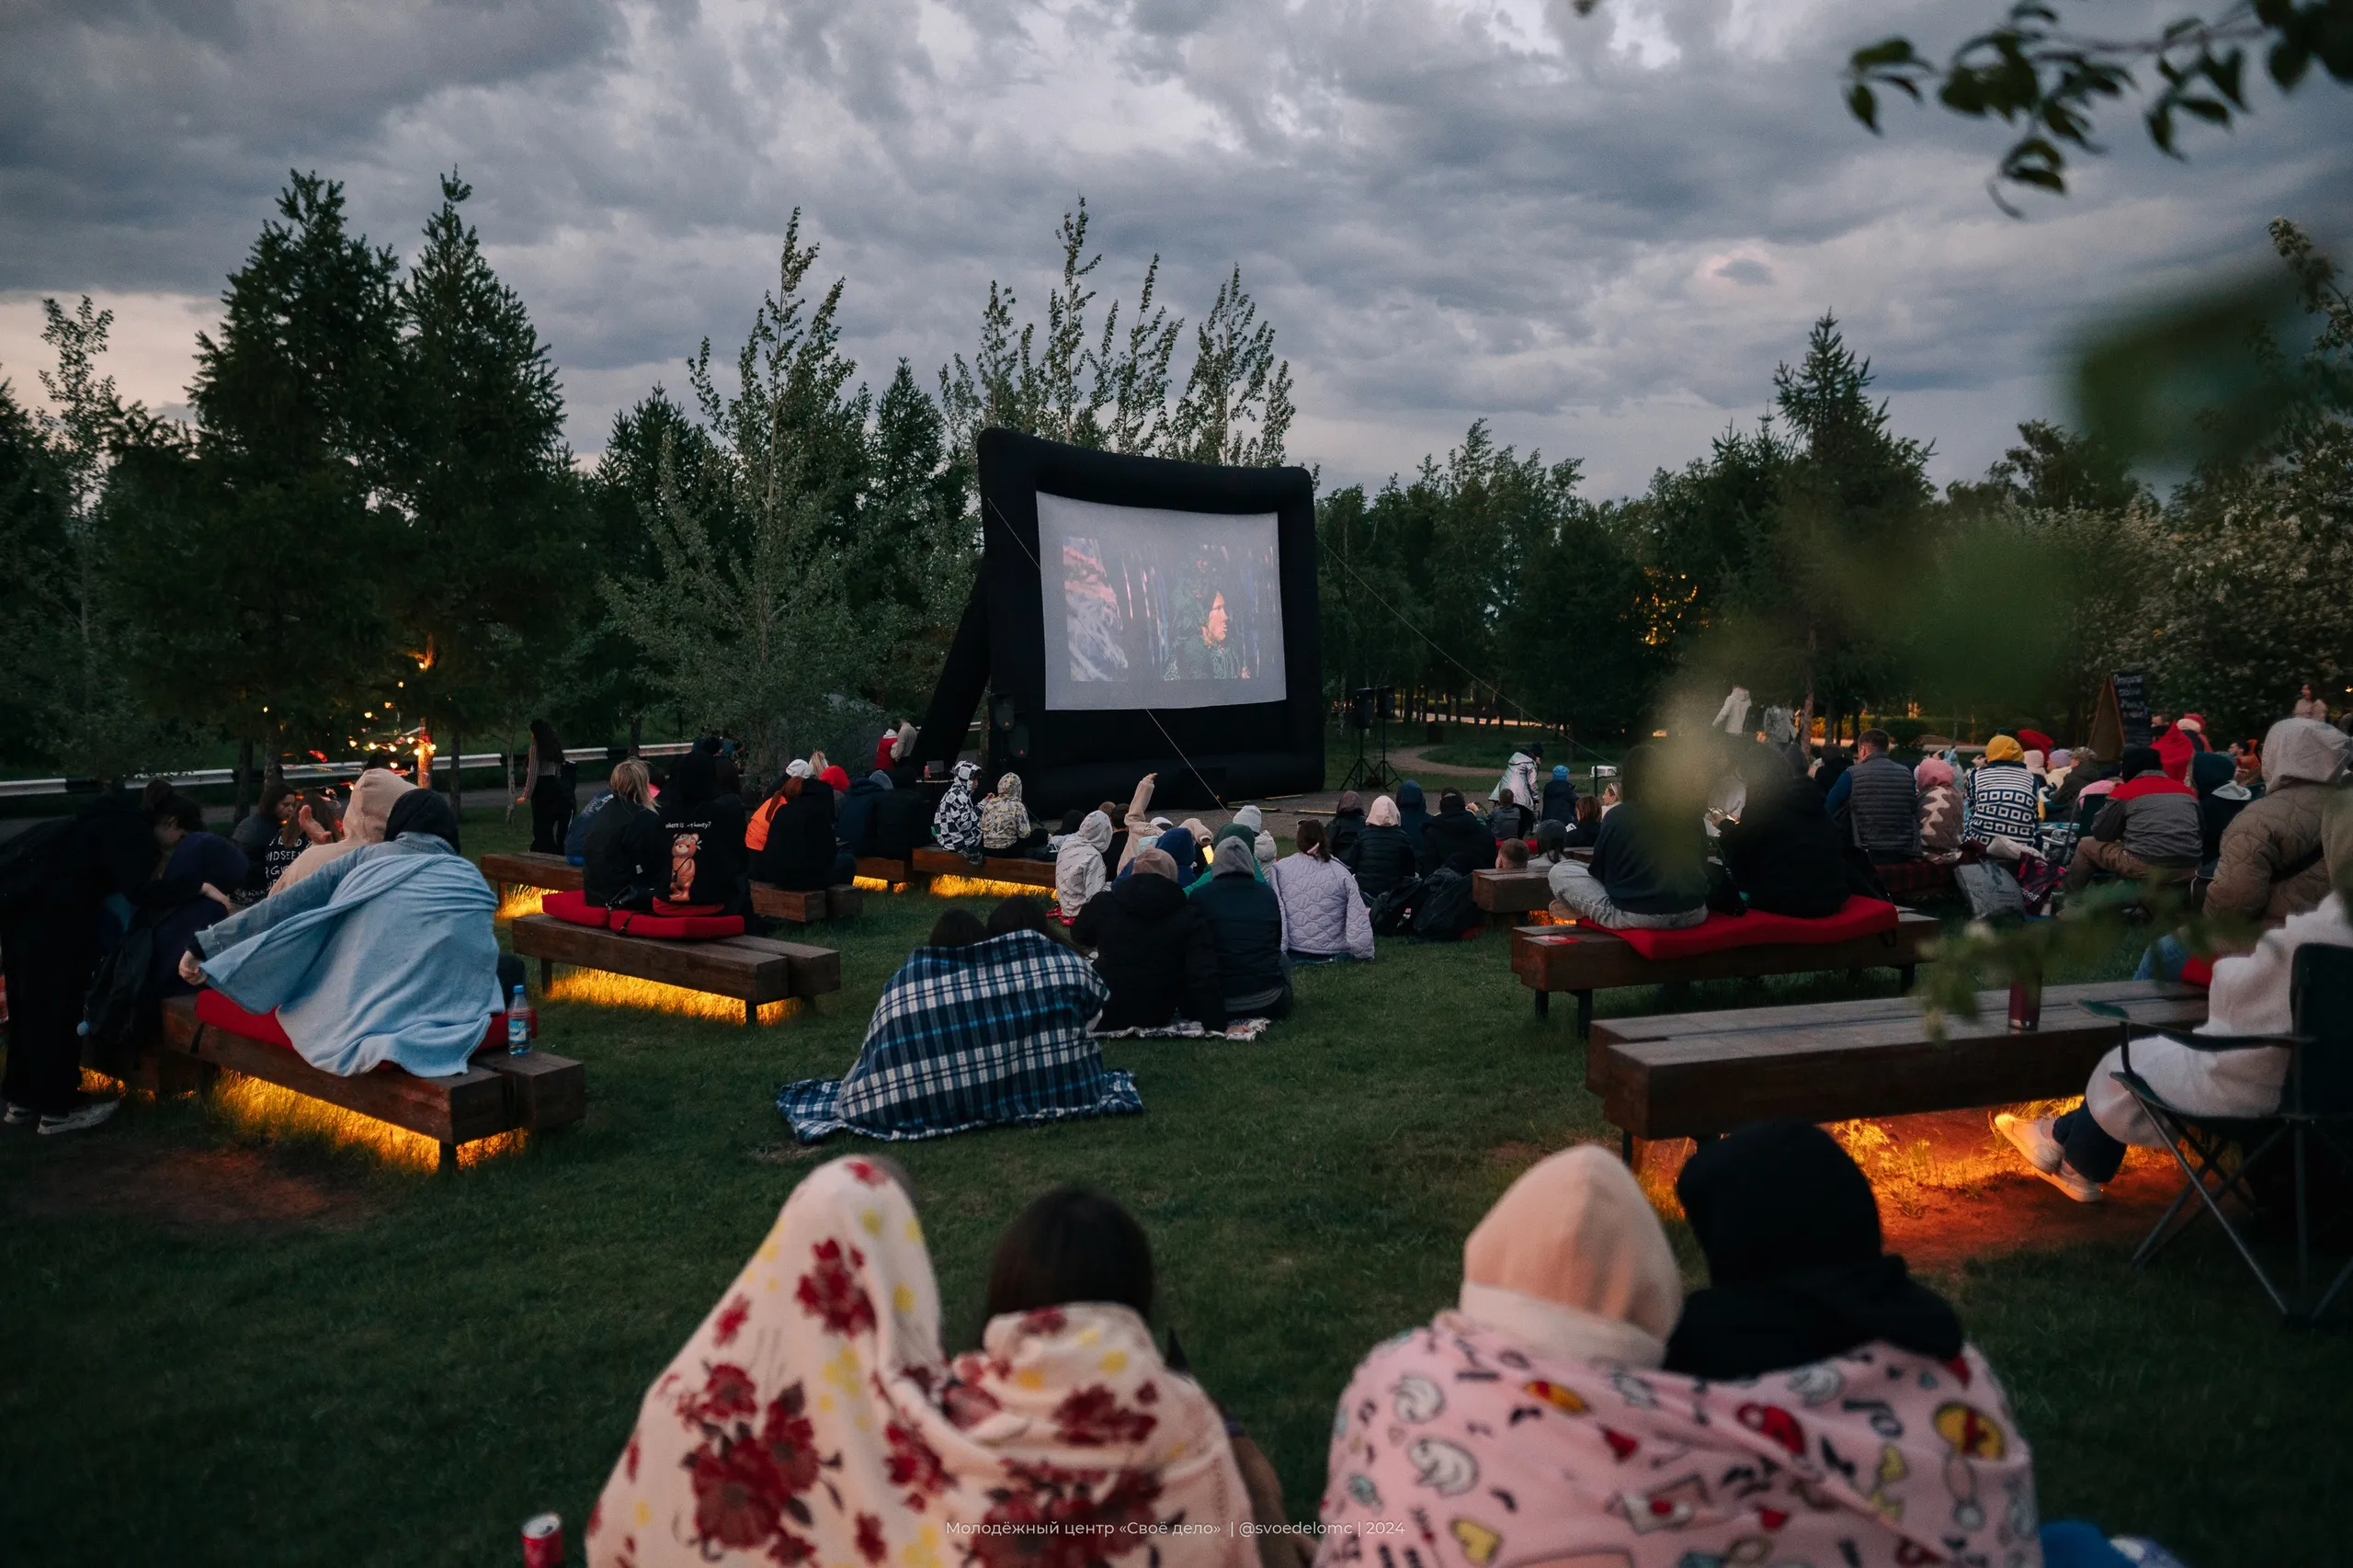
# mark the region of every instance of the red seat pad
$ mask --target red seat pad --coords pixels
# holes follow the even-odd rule
[[[1840,911],[1828,916],[1802,919],[1753,911],[1740,916],[1711,915],[1699,926],[1678,930],[1627,929],[1611,931],[1647,959],[1666,960],[1760,945],[1785,944],[1832,944],[1894,929],[1899,913],[1893,903],[1850,895]]]
[[[2186,961],[2179,978],[2183,983],[2211,988],[2215,960],[2211,958],[2200,958],[2192,957]]]
[[[603,907],[590,903],[583,891],[572,890],[543,893],[541,907],[543,913],[567,922],[595,927],[605,927],[608,923],[609,912]]]
[[[207,985],[196,993],[195,1013],[199,1022],[240,1036],[291,1049],[291,1042],[275,1013],[256,1014],[246,1011],[219,991]]]
[[[723,907],[717,903],[676,903],[657,898],[652,903],[653,914],[666,917],[691,917],[718,915]]]
[[[661,939],[702,939],[742,935],[745,926],[742,916],[697,915],[693,916],[669,916],[619,910],[610,911],[609,928],[619,933]]]

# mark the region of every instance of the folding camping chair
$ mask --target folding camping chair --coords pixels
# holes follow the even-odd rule
[[[2250,1176],[2277,1151],[2285,1149],[2293,1165],[2297,1266],[2295,1301],[2309,1300],[2312,1227],[2307,1173],[2315,1144],[2336,1161],[2340,1175],[2353,1179],[2353,948],[2312,943],[2298,949],[2291,966],[2291,1033],[2279,1036],[2177,1036],[2177,1042],[2210,1051],[2282,1046],[2291,1053],[2279,1110],[2258,1117],[2214,1117],[2170,1105],[2131,1066],[2131,1025],[2120,1008],[2097,1002],[2086,1006],[2125,1022],[2122,1067],[2114,1075],[2168,1139],[2168,1149],[2186,1177],[2184,1188],[2132,1256],[2134,1266],[2146,1264],[2203,1212],[2212,1214],[2286,1320],[2308,1324],[2320,1317],[2353,1274],[2350,1259],[2308,1311],[2296,1310],[2222,1205],[2234,1195],[2253,1208]],[[2234,1144],[2243,1153],[2235,1169],[2224,1169],[2223,1155]]]

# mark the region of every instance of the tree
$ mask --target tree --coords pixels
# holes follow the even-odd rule
[[[0,577],[0,762],[16,768],[44,769],[59,764],[56,669],[74,633],[66,588],[73,580],[73,551],[68,538],[66,488],[34,418],[17,400],[8,382],[0,380],[0,557],[9,567]]]
[[[710,437],[659,384],[633,407],[617,413],[590,483],[597,539],[594,554],[602,578],[633,585],[658,582],[663,563],[654,539],[662,516],[665,460],[676,490],[706,519],[727,501],[724,489],[716,483]],[[640,650],[620,627],[609,597],[600,591],[595,611],[568,648],[557,687],[563,694],[558,723],[568,728],[586,724],[608,733],[616,723],[625,724],[632,750],[640,742],[643,716],[665,693]],[[740,540],[744,531],[731,521],[712,530],[719,538]]]
[[[199,335],[193,439],[164,421],[140,421],[123,436],[124,542],[119,560],[125,608],[138,633],[130,652],[135,687],[153,709],[250,744],[259,739],[274,765],[283,747],[340,744],[348,713],[392,697],[391,630],[381,609],[386,568],[399,541],[376,497],[388,474],[387,407],[401,363],[393,286],[397,258],[347,232],[340,185],[297,173],[223,295],[224,317],[216,334]]]
[[[1919,104],[1927,88],[1951,112],[1972,118],[1997,117],[2023,131],[2004,155],[1987,187],[1996,202],[2016,215],[1999,191],[2005,184],[2064,194],[2068,147],[2096,153],[2094,113],[2099,102],[2138,88],[2132,64],[2146,61],[2162,85],[2144,115],[2148,134],[2159,150],[2178,158],[2177,115],[2227,128],[2247,108],[2244,89],[2247,47],[2266,43],[2264,69],[2282,93],[2293,91],[2316,60],[2337,81],[2353,80],[2353,0],[2239,0],[2214,21],[2186,16],[2153,35],[2118,39],[2084,35],[2061,27],[2053,0],[2017,0],[2001,23],[1961,44],[1942,67],[1920,54],[1909,40],[1897,35],[1853,52],[1847,72],[1849,112],[1877,134],[1879,90],[1894,89]]]
[[[1990,466],[1983,483],[1959,482],[1949,487],[1949,498],[1961,505],[2000,505],[2043,512],[2075,511],[2119,516],[2149,500],[2147,488],[2132,476],[2123,457],[2090,436],[2079,435],[2047,421],[2030,420],[2018,424],[2019,441]]]
[[[862,619],[885,617],[904,629],[889,644],[864,689],[879,705],[898,712],[919,709],[938,677],[972,578],[978,534],[967,502],[972,463],[962,449],[949,447],[944,418],[903,358],[876,406],[866,492],[858,513],[862,566],[852,585],[853,604]]]
[[[472,189],[453,173],[441,178],[442,202],[425,227],[425,244],[393,294],[401,326],[399,372],[404,386],[392,419],[388,486],[404,511],[399,535],[402,569],[389,576],[397,620],[413,652],[409,710],[432,718],[446,733],[502,722],[512,732],[525,704],[543,689],[595,582],[585,533],[585,497],[563,438],[563,405],[555,370],[519,297],[499,280],[483,255],[478,233],[459,213]]]

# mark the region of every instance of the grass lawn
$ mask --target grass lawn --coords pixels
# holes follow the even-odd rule
[[[648,1383],[745,1257],[813,1161],[872,1145],[847,1137],[801,1152],[771,1107],[778,1085],[847,1066],[882,981],[943,907],[926,897],[869,895],[866,918],[828,937],[845,949],[843,993],[770,1028],[556,1001],[541,1008],[547,1046],[588,1064],[587,1122],[444,1179],[245,1121],[217,1104],[131,1105],[103,1131],[77,1140],[0,1139],[0,1302],[15,1373],[0,1389],[0,1557],[12,1563],[511,1564],[522,1519],[553,1506],[577,1536]],[[1303,971],[1298,1016],[1257,1043],[1122,1042],[1108,1054],[1137,1075],[1147,1115],[892,1147],[914,1178],[956,1346],[977,1339],[983,1265],[999,1230],[1038,1191],[1063,1180],[1099,1185],[1133,1209],[1154,1240],[1165,1323],[1178,1327],[1199,1374],[1274,1455],[1297,1517],[1314,1512],[1334,1399],[1362,1352],[1452,1298],[1464,1234],[1520,1168],[1571,1140],[1608,1137],[1563,1018],[1540,1025],[1493,937],[1440,949],[1387,942],[1373,967]],[[2353,1392],[2353,1341],[2281,1331],[2234,1256],[2201,1237],[2147,1272],[2128,1269],[2120,1244],[2007,1254],[1935,1274],[2005,1377],[2036,1450],[2045,1517],[2083,1516],[2164,1539],[2197,1568],[2330,1561],[2342,1551],[2342,1519],[2317,1483],[2353,1473],[2353,1444],[2336,1415]],[[207,1218],[206,1182],[272,1194],[286,1218]],[[476,812],[469,849],[519,846],[523,835]],[[1842,977],[1776,984],[1788,1001],[1850,994]],[[1602,995],[1602,1014],[1657,1010],[1651,992]],[[1731,1006],[1755,991],[1700,986],[1682,1006]],[[1676,1240],[1697,1283],[1696,1254],[1679,1225]]]

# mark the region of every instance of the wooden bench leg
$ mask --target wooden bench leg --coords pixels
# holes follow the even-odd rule
[[[441,1142],[438,1146],[438,1154],[436,1171],[440,1174],[453,1174],[458,1168],[457,1144],[448,1142]]]
[[[745,1004],[745,1020],[747,1027],[758,1027],[758,1005],[747,999]]]
[[[1860,966],[1847,970],[1847,976],[1850,985],[1859,986],[1863,982],[1865,971]]]
[[[1621,1144],[1621,1158],[1630,1170],[1636,1169],[1638,1157],[1637,1141],[1631,1131],[1621,1130],[1620,1141]]]
[[[1534,1013],[1539,1021],[1549,1017],[1549,993],[1540,987],[1534,989]]]
[[[1576,1002],[1576,1032],[1579,1036],[1590,1040],[1593,1017],[1593,992],[1588,990],[1574,992]]]
[[[1915,984],[1915,966],[1909,964],[1898,965],[1899,985],[1899,994],[1909,994]]]
[[[540,979],[540,992],[543,998],[551,992],[553,964],[551,959],[542,958],[539,960]]]

